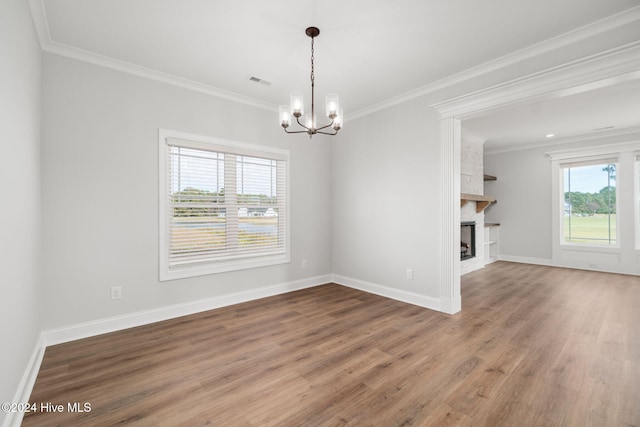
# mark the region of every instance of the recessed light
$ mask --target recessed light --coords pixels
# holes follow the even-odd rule
[[[547,138],[553,138],[555,135],[551,133],[544,136]]]

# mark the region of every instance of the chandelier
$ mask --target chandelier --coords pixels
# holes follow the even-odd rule
[[[314,89],[315,85],[314,64],[314,38],[318,36],[321,31],[315,27],[308,27],[305,32],[311,39],[311,112],[304,113],[303,93],[299,92],[292,92],[290,95],[290,105],[281,105],[279,108],[279,122],[286,133],[307,133],[311,139],[314,134],[336,135],[342,126],[343,118],[343,112],[339,106],[339,98],[337,94],[332,93],[326,95],[326,117],[332,121],[328,124],[318,127],[315,111],[315,96]],[[291,124],[291,116],[295,117],[296,121],[304,130],[291,131],[287,130]],[[302,124],[299,118],[304,116]]]

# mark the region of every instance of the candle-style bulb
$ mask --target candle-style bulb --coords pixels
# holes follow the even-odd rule
[[[304,113],[304,107],[303,96],[302,92],[291,92],[290,97],[291,115],[295,117],[301,117]]]
[[[335,118],[338,114],[340,110],[339,99],[338,95],[334,93],[326,94],[326,117],[331,119]]]
[[[291,115],[290,110],[291,110],[289,105],[280,105],[279,110],[279,122],[282,127],[286,129],[291,123]]]

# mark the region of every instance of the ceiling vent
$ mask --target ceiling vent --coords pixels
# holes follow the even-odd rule
[[[273,83],[269,81],[255,76],[251,76],[247,79],[250,81],[261,84],[267,86],[269,86]]]

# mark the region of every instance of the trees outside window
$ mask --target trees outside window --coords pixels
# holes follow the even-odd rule
[[[561,165],[563,174],[564,192],[563,243],[570,243],[592,245],[617,245],[617,195],[616,178],[617,164],[610,159],[603,159],[597,161],[573,163]]]

